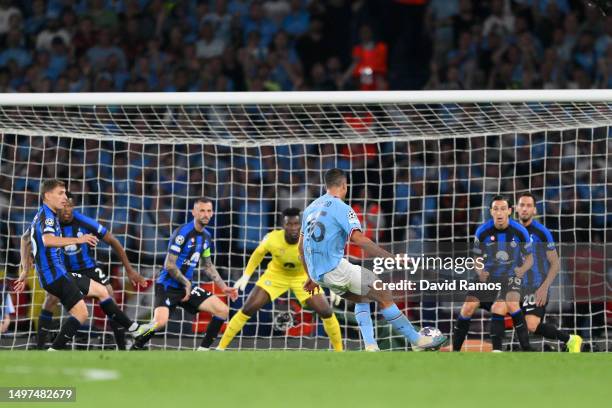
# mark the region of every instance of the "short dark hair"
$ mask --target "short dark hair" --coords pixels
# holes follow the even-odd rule
[[[493,206],[493,203],[496,201],[506,201],[510,209],[512,206],[511,200],[505,196],[501,195],[498,194],[493,197],[490,202],[490,210]]]
[[[340,187],[347,178],[346,173],[342,169],[336,168],[328,170],[325,174],[324,178],[325,184],[327,188],[334,187]]]
[[[40,189],[40,197],[44,202],[45,194],[53,190],[58,187],[65,187],[65,183],[62,181],[58,179],[47,179],[42,182]]]
[[[300,209],[293,207],[283,210],[282,214],[283,216],[284,217],[299,217],[300,215]]]
[[[214,205],[213,200],[207,197],[198,197],[194,202],[194,206],[198,203],[210,203]]]
[[[66,191],[66,195],[68,200],[70,200],[74,203],[76,201],[75,197],[70,191]]]
[[[537,203],[537,199],[536,196],[532,193],[528,191],[527,191],[518,195],[517,199],[517,203],[522,197],[531,197],[534,203],[534,207]]]

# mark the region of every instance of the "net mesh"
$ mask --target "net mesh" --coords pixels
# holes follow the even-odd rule
[[[492,195],[530,190],[542,199],[538,202],[539,219],[552,230],[560,245],[562,269],[552,289],[546,318],[563,329],[585,335],[593,349],[607,350],[612,308],[605,295],[609,293],[611,280],[606,262],[612,216],[610,135],[612,105],[608,103],[509,103],[381,104],[138,106],[0,106],[0,267],[4,272],[2,317],[9,315],[13,323],[0,336],[0,348],[32,348],[44,293],[32,277],[25,293],[17,295],[9,288],[19,263],[19,237],[39,207],[38,192],[42,179],[56,177],[66,181],[82,212],[106,225],[124,246],[133,265],[150,280],[158,273],[165,257],[168,239],[175,228],[188,221],[193,200],[203,194],[215,199],[216,212],[210,227],[214,240],[213,260],[229,285],[239,277],[252,251],[267,232],[280,226],[280,212],[287,207],[303,208],[322,193],[321,174],[327,169],[338,166],[351,174],[348,201],[360,216],[368,237],[397,252],[411,251],[408,243],[445,240],[469,243],[477,227],[488,217],[487,206]],[[318,318],[290,296],[283,296],[260,311],[231,344],[240,348],[329,348]],[[133,319],[149,320],[153,305],[152,288],[134,288],[125,280],[125,272],[108,247],[101,245],[95,251],[100,266],[111,272],[116,299]],[[154,348],[194,348],[211,316],[203,314],[194,317],[179,309],[172,317],[166,332],[154,340]],[[432,325],[449,334],[461,302],[413,302],[398,292],[395,299],[417,325]],[[74,347],[113,347],[113,340],[101,310],[91,303],[93,319],[80,333]],[[349,349],[361,347],[351,305],[343,302],[336,311]],[[488,314],[482,310],[473,321],[469,344],[480,351],[488,339]],[[376,335],[382,347],[404,349],[407,344],[382,321],[376,320]],[[255,282],[256,276],[231,309],[239,309]],[[9,314],[7,295],[16,309]],[[351,254],[354,260],[363,256],[358,251]],[[581,301],[573,300],[581,290]]]

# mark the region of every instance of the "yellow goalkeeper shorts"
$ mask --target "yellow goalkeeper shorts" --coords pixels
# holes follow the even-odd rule
[[[287,276],[267,271],[257,280],[256,285],[266,291],[270,297],[271,301],[273,301],[280,296],[289,290],[291,290],[295,296],[302,305],[312,296],[303,289],[303,286],[308,278],[306,274],[295,276]],[[315,293],[316,294],[320,293],[318,288]]]

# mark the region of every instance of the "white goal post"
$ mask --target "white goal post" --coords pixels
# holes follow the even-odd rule
[[[608,351],[612,314],[610,267],[606,264],[612,233],[612,90],[508,90],[498,91],[283,92],[257,93],[128,93],[0,94],[0,259],[2,308],[8,295],[16,305],[8,331],[0,334],[0,348],[32,348],[43,294],[33,278],[26,293],[18,296],[9,287],[19,264],[19,237],[38,209],[38,188],[42,179],[56,177],[65,180],[83,212],[109,227],[124,245],[134,266],[151,279],[159,271],[172,230],[188,220],[190,206],[195,198],[205,195],[215,199],[216,215],[210,229],[215,240],[214,259],[227,283],[236,281],[254,248],[266,232],[279,226],[279,212],[292,205],[301,209],[322,192],[321,175],[327,168],[340,167],[350,173],[351,187],[347,202],[360,210],[371,238],[399,252],[412,251],[414,243],[442,240],[469,243],[477,226],[487,218],[488,199],[499,193],[510,195],[529,190],[537,195],[539,216],[558,238],[563,268],[552,290],[546,316],[567,331],[583,333],[591,349]],[[290,297],[282,297],[259,313],[231,345],[243,349],[286,348],[290,349],[329,348],[317,318]],[[126,283],[123,269],[105,245],[96,249],[100,264],[111,272],[119,301],[132,317],[148,320],[153,303],[151,290],[135,289]],[[434,325],[449,334],[460,303],[443,301],[414,302],[398,293],[398,302],[418,325]],[[193,348],[208,318],[177,313],[165,334],[154,341],[154,348]],[[74,347],[106,348],[114,345],[104,320],[94,309],[95,317],[79,337]],[[343,303],[337,311],[349,349],[361,347],[349,305]],[[488,340],[486,312],[481,312],[472,324],[469,344],[480,350]],[[377,321],[377,335],[384,348],[403,349],[407,345],[381,321]],[[231,308],[235,311],[246,298],[252,285]],[[540,347],[559,349],[559,343],[539,342]]]

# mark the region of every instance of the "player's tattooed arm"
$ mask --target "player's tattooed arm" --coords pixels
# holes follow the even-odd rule
[[[203,270],[208,277],[217,285],[223,290],[227,286],[223,280],[212,262],[211,257],[204,257],[202,260],[202,266]]]
[[[229,296],[230,300],[235,301],[238,297],[238,289],[235,287],[229,287],[223,280],[216,269],[214,265],[210,256],[207,256],[202,259],[202,268],[204,272],[223,292],[225,294]]]
[[[18,278],[14,284],[14,290],[18,293],[22,292],[26,286],[26,281],[28,273],[32,267],[33,262],[31,241],[30,240],[30,231],[29,229],[21,236],[20,243],[20,254],[21,258],[20,263],[20,270]]]
[[[186,278],[177,266],[176,262],[178,257],[174,254],[168,253],[165,260],[165,267],[171,277],[185,286],[189,286],[191,285],[190,281]]]

